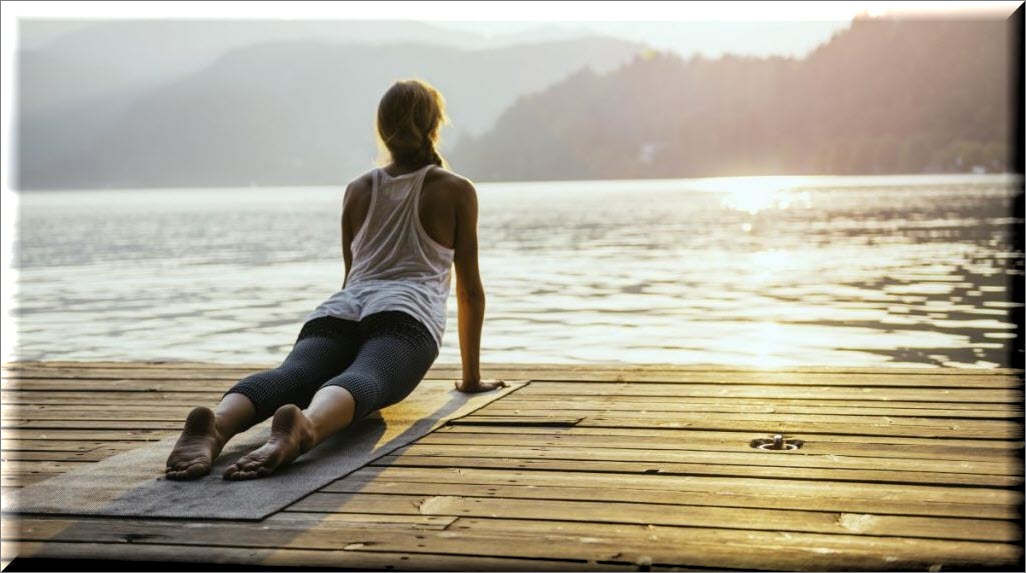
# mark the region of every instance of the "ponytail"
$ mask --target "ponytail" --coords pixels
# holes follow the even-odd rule
[[[446,167],[446,163],[436,149],[433,141],[429,138],[425,140],[425,161],[422,163],[433,163],[441,167]]]

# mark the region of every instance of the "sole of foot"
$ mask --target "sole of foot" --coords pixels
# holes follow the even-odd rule
[[[294,405],[284,405],[276,411],[273,418],[270,437],[265,445],[244,456],[225,470],[223,478],[231,481],[254,479],[265,477],[286,466],[313,446],[314,438],[312,423],[305,416],[300,408]]]
[[[214,413],[208,408],[198,407],[191,411],[187,417],[183,432],[166,461],[165,478],[172,480],[189,480],[201,478],[209,473],[213,462],[223,446],[223,442],[216,429]]]

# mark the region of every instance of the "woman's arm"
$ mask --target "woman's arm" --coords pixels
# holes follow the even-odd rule
[[[458,325],[462,365],[462,382],[455,384],[457,388],[465,392],[477,392],[490,390],[502,386],[506,386],[505,382],[482,383],[480,375],[480,345],[486,299],[479,272],[477,230],[478,208],[476,191],[471,183],[466,182],[456,192],[454,260],[457,282],[456,287],[458,307]]]

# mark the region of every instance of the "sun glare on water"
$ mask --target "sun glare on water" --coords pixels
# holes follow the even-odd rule
[[[723,179],[706,188],[724,193],[721,204],[726,208],[746,212],[751,215],[769,209],[787,209],[793,206],[808,206],[810,197],[808,192],[803,192],[796,190],[809,181],[804,177],[739,177]]]
[[[742,214],[741,231],[751,233],[758,216],[773,211],[783,211],[794,208],[810,208],[812,195],[805,189],[814,184],[809,177],[769,176],[755,176],[711,179],[700,182],[701,188],[719,195],[719,204],[724,209]],[[750,284],[759,284],[767,288],[786,280],[791,274],[807,272],[814,264],[808,253],[799,250],[774,246],[772,239],[768,243],[753,245],[753,249],[742,256],[744,273],[743,280]],[[754,321],[744,336],[745,350],[739,361],[753,367],[768,368],[781,367],[789,364],[787,357],[789,346],[795,343],[791,338],[795,333],[785,325],[766,319]],[[779,311],[786,314],[786,304]]]

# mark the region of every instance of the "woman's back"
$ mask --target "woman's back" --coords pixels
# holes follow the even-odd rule
[[[455,258],[458,216],[462,201],[473,187],[468,181],[432,163],[413,171],[391,174],[385,169],[375,169],[354,181],[347,190],[343,211],[343,244],[348,272],[343,289],[335,293],[308,315],[307,320],[327,316],[357,321],[368,315],[387,310],[398,310],[409,313],[427,326],[439,347],[446,327],[446,302],[450,291],[452,266]]]
[[[426,170],[421,185],[417,207],[421,227],[434,242],[443,247],[451,249],[455,248],[456,228],[456,203],[461,193],[466,193],[472,186],[470,182],[456,174],[434,165],[430,164],[417,170],[401,172],[391,167],[371,170],[350,184],[345,201],[343,215],[355,233],[359,233],[369,212],[374,189],[374,178],[380,173],[382,179],[388,182],[401,182],[422,170]]]
[[[373,280],[390,280],[415,282],[424,284],[448,282],[454,251],[451,246],[441,244],[426,231],[423,219],[436,224],[434,214],[451,210],[441,189],[425,198],[422,191],[428,172],[437,167],[430,164],[415,171],[393,176],[381,168],[371,172],[371,189],[366,211],[359,221],[355,221],[352,228],[357,230],[351,241],[352,264],[347,280],[347,287]]]

